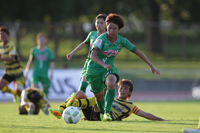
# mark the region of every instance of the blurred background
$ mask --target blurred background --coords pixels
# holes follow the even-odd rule
[[[36,46],[35,38],[38,32],[44,32],[49,36],[49,41],[47,45],[54,53],[56,57],[56,69],[81,69],[88,53],[88,46],[74,55],[71,61],[66,60],[66,54],[70,52],[85,39],[90,31],[95,30],[94,22],[96,15],[102,13],[106,14],[113,13],[119,14],[125,20],[125,26],[118,34],[130,40],[135,46],[147,56],[150,60],[161,72],[161,76],[153,75],[150,71],[148,66],[135,55],[125,49],[116,57],[115,62],[119,72],[120,78],[127,78],[132,80],[135,86],[132,98],[134,100],[183,100],[199,98],[198,87],[200,74],[199,70],[200,64],[200,44],[200,19],[199,14],[200,4],[200,0],[112,0],[27,0],[6,0],[1,2],[0,7],[0,26],[7,26],[10,31],[10,39],[15,43],[23,66],[25,66],[29,56],[31,48]],[[0,63],[0,68],[4,68],[3,63]],[[192,94],[194,88],[196,88],[195,94]]]

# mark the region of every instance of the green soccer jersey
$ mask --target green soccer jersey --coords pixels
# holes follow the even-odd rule
[[[81,77],[85,77],[86,72],[87,68],[87,65],[90,58],[90,52],[93,44],[97,37],[98,37],[97,32],[98,31],[91,31],[88,35],[86,39],[85,40],[86,43],[89,44],[90,44],[89,52],[87,58],[87,60],[86,60],[83,68],[81,73]]]
[[[42,76],[46,76],[48,75],[49,63],[50,61],[55,60],[55,58],[52,52],[49,48],[45,48],[45,49],[41,51],[35,47],[36,48],[32,48],[31,51],[32,56],[34,61],[34,64],[33,75]]]
[[[89,44],[90,44],[89,52],[87,57],[88,57],[89,60],[90,58],[90,51],[93,45],[93,44],[98,36],[97,33],[97,31],[91,31],[88,35],[86,39],[85,40],[86,43]]]
[[[123,47],[131,51],[135,46],[129,41],[125,38],[118,35],[117,34],[117,39],[114,43],[110,43],[108,39],[107,38],[107,33],[104,33],[98,37],[94,43],[92,48],[96,48],[100,49],[100,50],[97,55],[101,61],[102,61],[107,64],[110,64],[112,68],[116,68],[114,64],[114,59],[116,55],[120,52]],[[96,63],[92,60],[90,59],[88,64],[87,73],[86,75],[97,75],[103,72],[105,72],[106,68]]]

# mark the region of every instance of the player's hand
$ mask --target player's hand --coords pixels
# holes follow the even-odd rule
[[[66,55],[66,57],[69,61],[73,55],[74,54],[70,53]]]
[[[27,74],[24,75],[25,79],[26,81],[27,79]]]
[[[112,69],[111,68],[111,65],[109,64],[105,64],[102,66],[108,70]]]
[[[152,68],[151,69],[151,70],[153,74],[157,74],[159,77],[161,75],[160,71],[154,67]]]
[[[53,78],[53,74],[50,75],[50,80],[54,79]]]
[[[44,114],[47,115],[49,114],[48,108],[51,107],[47,104],[45,104],[45,106],[43,110]]]

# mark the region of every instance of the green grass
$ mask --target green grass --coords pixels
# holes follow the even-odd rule
[[[148,132],[149,133],[180,133],[183,128],[191,129],[195,129],[198,125],[199,115],[200,110],[199,107],[199,101],[193,100],[195,101],[174,101],[152,102],[135,102],[136,105],[141,109],[145,111],[166,119],[170,120],[172,121],[151,121],[140,117],[135,115],[132,115],[126,119],[122,121],[116,122],[105,122],[97,121],[99,122],[85,121],[80,121],[76,124],[66,124],[62,119],[58,120],[51,115],[46,117],[42,112],[35,116],[18,115],[17,110],[17,105],[13,103],[6,103],[0,102],[0,132],[5,133],[9,132],[18,133],[25,133],[29,132],[40,133],[38,132],[44,133],[48,132],[49,133],[66,133],[72,132],[74,133],[79,132],[84,133],[93,132],[97,133],[108,132],[118,132],[122,133],[127,132],[144,133]],[[52,108],[57,108],[60,104],[60,102],[51,102],[50,101]]]

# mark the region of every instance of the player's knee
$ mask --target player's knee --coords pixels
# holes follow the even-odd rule
[[[78,91],[76,94],[76,99],[83,99],[87,98],[86,94],[82,91]]]
[[[99,102],[103,101],[103,97],[97,96],[99,97],[95,97],[96,101]]]
[[[0,90],[2,90],[5,85],[6,84],[1,84],[0,82]]]
[[[107,83],[107,88],[110,89],[115,89],[115,84],[116,86],[115,82],[110,81],[108,82]]]

